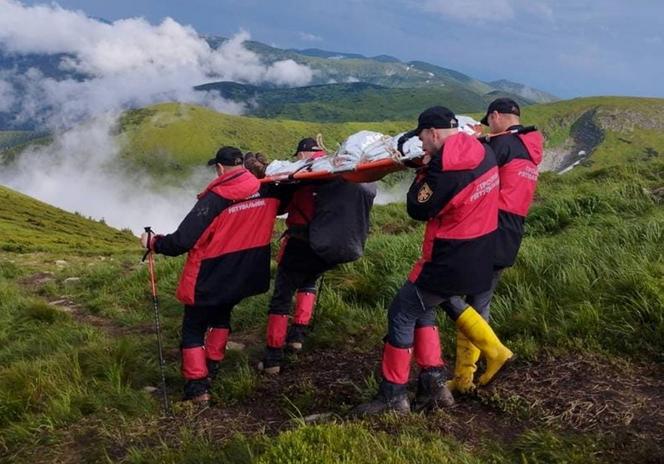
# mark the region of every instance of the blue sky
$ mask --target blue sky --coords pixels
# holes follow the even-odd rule
[[[664,2],[652,0],[559,0],[390,0],[284,1],[252,0],[113,0],[58,0],[58,4],[67,9],[80,9],[89,15],[111,20],[140,16],[155,24],[168,16],[183,24],[189,24],[201,33],[229,36],[241,30],[247,30],[254,39],[282,48],[318,48],[369,55],[388,54],[404,60],[422,60],[453,69],[487,81],[504,78],[524,83],[566,98],[591,95],[664,96],[664,20]],[[27,6],[45,2],[23,1]]]

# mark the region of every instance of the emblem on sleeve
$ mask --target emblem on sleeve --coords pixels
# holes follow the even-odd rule
[[[431,197],[433,193],[432,189],[431,189],[427,183],[424,183],[420,188],[417,195],[417,201],[420,203],[424,203],[428,201]]]

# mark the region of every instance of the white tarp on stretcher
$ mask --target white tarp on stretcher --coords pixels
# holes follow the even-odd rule
[[[378,132],[368,131],[360,131],[347,138],[339,147],[334,154],[313,160],[299,160],[295,161],[275,160],[266,167],[266,176],[272,176],[293,173],[306,167],[308,171],[327,171],[331,172],[351,169],[360,164],[388,158],[403,160],[419,158],[423,155],[421,141],[415,136],[404,143],[403,150],[403,156],[397,151],[397,143],[403,132],[393,137]],[[473,135],[477,135],[475,128],[481,123],[467,116],[457,115],[460,130]]]

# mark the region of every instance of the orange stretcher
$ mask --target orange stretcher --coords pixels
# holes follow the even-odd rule
[[[400,160],[392,158],[386,158],[370,162],[360,163],[355,166],[348,168],[342,168],[330,170],[312,171],[311,168],[313,163],[306,164],[296,171],[292,173],[287,173],[268,176],[260,179],[261,183],[270,183],[289,182],[309,180],[325,180],[337,177],[340,177],[347,181],[356,183],[371,182],[379,180],[390,173],[399,171],[407,168]]]
[[[336,177],[340,177],[350,182],[360,183],[376,181],[391,173],[407,169],[409,167],[415,167],[419,165],[420,158],[408,158],[404,156],[402,157],[392,157],[364,163],[359,163],[353,167],[328,170],[312,171],[313,161],[307,163],[294,172],[274,175],[265,177],[259,180],[262,183],[270,183],[291,182],[309,180],[328,180]],[[477,138],[486,143],[492,138],[498,136],[508,134],[519,134],[531,132],[537,130],[535,126],[527,126],[498,133],[482,135]],[[406,136],[413,136],[409,132]]]

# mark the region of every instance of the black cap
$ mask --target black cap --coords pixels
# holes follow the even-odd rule
[[[304,138],[299,142],[294,156],[299,152],[305,152],[322,151],[315,139],[311,138]]]
[[[441,128],[446,129],[458,127],[458,121],[454,113],[446,107],[440,106],[435,106],[427,109],[420,114],[418,118],[418,127],[414,130],[415,135],[419,135],[422,130],[429,128]]]
[[[520,116],[520,108],[517,102],[509,98],[504,97],[496,99],[489,104],[486,115],[480,120],[481,124],[488,126],[488,115],[495,111],[499,113],[512,114]]]
[[[218,163],[224,166],[234,166],[243,164],[244,157],[242,152],[238,148],[226,146],[219,149],[214,157],[207,162],[208,166],[214,165]]]

